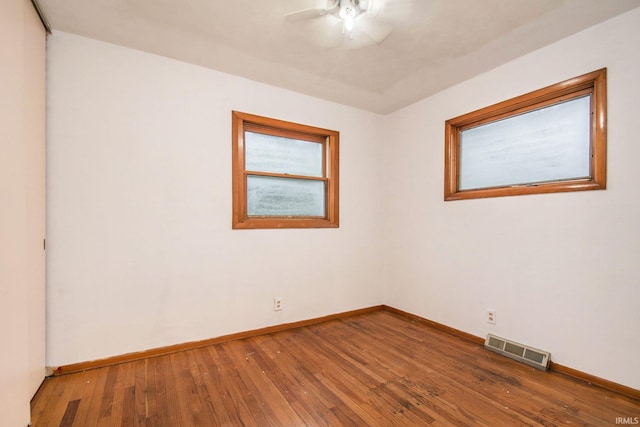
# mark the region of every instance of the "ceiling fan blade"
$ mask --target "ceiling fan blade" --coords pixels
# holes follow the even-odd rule
[[[284,15],[285,19],[289,22],[296,22],[313,18],[323,15],[323,11],[319,10],[315,8],[309,8],[289,13]]]
[[[361,31],[372,39],[375,43],[379,44],[380,43],[389,36],[393,29],[392,25],[379,21],[375,21],[365,15],[358,20],[356,24]]]
[[[368,17],[375,19],[385,6],[385,0],[370,0],[362,1],[359,3],[363,6]]]
[[[336,3],[329,0],[316,0],[315,7],[304,9],[297,11],[292,12],[284,15],[285,19],[290,22],[296,22],[313,18],[324,15],[331,10],[336,7]]]

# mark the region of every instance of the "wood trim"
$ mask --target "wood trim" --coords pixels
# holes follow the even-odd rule
[[[269,172],[264,172],[247,170],[243,173],[248,176],[255,176],[264,177],[281,178],[294,179],[314,181],[321,181],[326,183],[330,180],[326,177],[312,176],[304,175],[288,174]]]
[[[457,337],[476,344],[483,345],[485,340],[482,338],[445,325],[419,316],[411,313],[406,312],[390,306],[382,305],[383,309],[407,318],[411,320],[425,325],[441,331]]]
[[[246,216],[246,200],[242,200],[246,192],[246,183],[243,166],[245,162],[244,155],[244,126],[241,113],[232,111],[232,228],[236,229]]]
[[[129,362],[190,350],[233,340],[238,340],[297,328],[368,313],[384,309],[384,306],[380,305],[325,316],[311,319],[277,325],[236,333],[225,335],[219,337],[167,346],[90,361],[76,363],[52,368],[54,376],[69,374]]]
[[[595,182],[599,184],[602,189],[606,189],[606,172],[607,130],[607,69],[606,68],[593,73],[598,73],[594,81],[594,87],[592,95],[593,99],[592,104],[592,112],[595,116],[592,122],[592,127],[591,131],[593,136],[592,157],[592,176]]]
[[[232,111],[232,190],[233,194],[232,213],[232,229],[298,228],[339,228],[339,132],[337,131],[249,114],[236,111]],[[246,170],[244,155],[244,134],[247,129],[253,132],[258,132],[322,143],[325,148],[323,154],[323,166],[324,176],[320,179],[325,182],[325,216],[321,218],[305,217],[256,217],[247,215],[247,175],[277,176],[287,178],[317,179],[313,177],[304,177],[296,175],[285,175]]]
[[[602,388],[606,390],[621,394],[627,397],[640,401],[640,391],[627,386],[604,379],[551,361],[549,370],[554,373],[561,375]],[[384,310],[400,315],[422,324],[429,326],[460,338],[483,346],[485,339],[454,328],[421,317],[389,306],[383,305]]]
[[[173,345],[91,361],[61,366],[53,369],[53,376],[59,376],[143,359],[190,350],[229,341],[244,339],[297,328],[382,310],[395,314],[483,347],[485,339],[457,329],[387,305],[374,306],[301,321],[271,326],[253,330],[231,334],[209,339]],[[640,401],[640,391],[557,363],[550,362],[550,371],[556,374],[563,375],[601,388]]]
[[[640,401],[640,391],[627,386],[604,379],[554,362],[550,362],[550,370],[555,373],[569,377],[604,389],[610,391],[618,393],[639,401]]]
[[[447,201],[532,194],[606,189],[607,99],[606,79],[607,69],[603,68],[487,107],[445,121],[444,176],[444,200]],[[560,181],[507,185],[497,187],[466,190],[459,190],[460,167],[459,163],[460,149],[460,134],[463,130],[521,114],[562,101],[579,97],[589,93],[592,98],[590,177]]]
[[[319,133],[320,129],[314,127],[310,127],[310,132],[303,132],[298,128],[304,125],[298,125],[295,130],[291,129],[287,126],[288,122],[279,121],[274,119],[274,126],[270,126],[249,121],[251,118],[255,118],[258,116],[248,115],[240,112],[237,117],[244,120],[243,130],[247,132],[259,133],[268,135],[317,143],[324,145],[326,144],[326,132],[323,133]],[[276,123],[280,127],[275,127]]]

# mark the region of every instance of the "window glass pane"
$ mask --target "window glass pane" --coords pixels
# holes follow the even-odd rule
[[[257,176],[248,175],[247,180],[247,216],[304,216],[325,217],[325,181]]]
[[[250,132],[245,132],[245,168],[249,171],[255,171],[319,177],[323,177],[323,145],[324,144]]]
[[[578,178],[586,178],[590,176],[590,114],[591,96],[582,97],[557,104],[520,115],[462,131],[460,137],[459,190],[463,190],[545,182]]]

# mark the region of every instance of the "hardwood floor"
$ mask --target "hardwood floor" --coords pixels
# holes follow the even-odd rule
[[[47,379],[32,401],[32,419],[34,427],[55,426],[417,426],[425,425],[490,426],[543,425],[615,425],[619,418],[640,417],[640,401],[553,373],[542,372],[487,351],[477,345],[391,312],[382,310],[289,330]]]

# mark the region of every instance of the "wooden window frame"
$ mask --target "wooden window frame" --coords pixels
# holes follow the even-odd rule
[[[339,228],[339,132],[331,130],[295,123],[240,112],[232,110],[232,190],[233,194],[232,229],[308,228]],[[297,178],[321,180],[325,182],[325,217],[289,216],[247,216],[247,175],[271,176],[283,178]],[[323,177],[314,178],[292,175],[250,171],[245,170],[244,132],[248,131],[315,142],[323,144]]]
[[[606,100],[606,67],[526,94],[446,121],[445,126],[445,154],[444,201],[519,195],[606,189],[607,107]],[[469,190],[459,190],[459,176],[460,134],[464,130],[521,114],[585,95],[591,94],[590,151],[590,178],[562,180],[551,182],[524,184]]]

